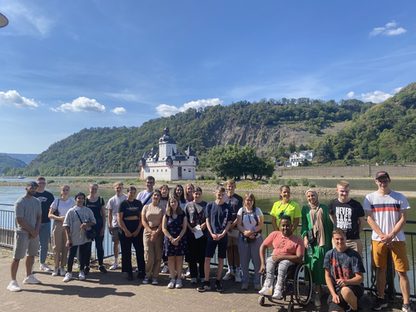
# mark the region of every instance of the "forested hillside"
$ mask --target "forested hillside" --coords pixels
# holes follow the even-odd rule
[[[416,82],[409,85],[391,98],[380,104],[375,105],[368,110],[363,114],[354,119],[347,127],[335,134],[326,136],[320,143],[317,148],[318,160],[322,162],[326,162],[339,159],[343,159],[349,162],[359,160],[368,160],[381,163],[416,162]]]
[[[197,111],[193,109],[168,117],[151,120],[136,128],[99,128],[85,129],[67,138],[52,145],[31,163],[25,173],[27,175],[85,175],[116,172],[132,172],[137,171],[139,161],[143,153],[153,147],[157,147],[158,138],[162,135],[162,129],[169,126],[171,135],[176,139],[179,148],[183,150],[189,145],[201,156],[214,146],[227,144],[248,145],[255,148],[260,153],[265,156],[275,156],[279,149],[286,148],[291,144],[309,144],[313,141],[320,139],[326,131],[331,129],[332,125],[355,119],[372,105],[356,100],[349,100],[340,102],[312,100],[307,98],[300,99],[264,100],[256,103],[244,102],[235,103],[227,106],[219,106],[209,107],[202,111]]]

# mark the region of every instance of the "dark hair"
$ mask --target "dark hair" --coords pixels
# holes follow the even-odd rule
[[[186,202],[184,195],[185,193],[184,194],[184,189],[182,185],[178,184],[177,186],[176,184],[173,194],[174,196],[177,200],[179,204],[182,203]],[[176,193],[176,189],[179,188],[182,190],[182,193],[179,197]]]
[[[290,223],[292,223],[291,217],[288,215],[282,215],[280,218],[280,223],[282,220],[286,220]]]
[[[196,186],[194,190],[194,194],[196,192],[198,192],[202,193],[202,191],[201,187],[197,186]]]
[[[86,196],[83,192],[80,192],[76,194],[74,198],[75,198],[75,200],[79,197],[81,196],[84,197],[85,200]]]
[[[135,186],[131,185],[127,188],[127,192],[136,191],[137,191],[137,188]]]
[[[151,181],[155,182],[155,178],[152,176],[148,176],[146,179],[146,181]]]

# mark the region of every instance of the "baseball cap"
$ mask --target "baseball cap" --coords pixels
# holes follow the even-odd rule
[[[376,173],[375,178],[377,180],[381,179],[386,178],[389,180],[391,180],[389,174],[385,171],[380,171]]]
[[[38,183],[34,182],[36,181],[30,181],[32,182],[28,182],[26,185],[27,188],[37,188],[39,186]]]

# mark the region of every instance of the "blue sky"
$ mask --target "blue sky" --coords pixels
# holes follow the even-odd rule
[[[203,107],[211,105],[227,105],[235,101],[307,97],[326,100],[354,98],[379,102],[391,96],[401,88],[416,80],[416,34],[416,1],[344,1],[212,0],[208,1],[188,0],[126,0],[120,1],[62,0],[0,0],[0,12],[8,17],[9,25],[0,30],[0,152],[15,153],[40,153],[53,143],[88,127],[139,126],[147,120],[175,113],[191,107]]]

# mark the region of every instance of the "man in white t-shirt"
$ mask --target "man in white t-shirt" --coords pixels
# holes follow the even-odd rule
[[[386,279],[387,255],[391,251],[395,269],[399,276],[401,292],[403,297],[403,302],[402,311],[406,312],[411,311],[409,299],[410,289],[407,273],[409,266],[405,242],[405,236],[403,230],[406,220],[407,211],[410,207],[407,199],[403,194],[393,191],[389,187],[391,180],[389,174],[385,171],[378,171],[375,177],[375,180],[378,190],[367,195],[364,200],[363,206],[368,216],[367,221],[372,229],[372,249],[373,257],[376,268],[376,283],[378,296],[372,310],[379,311],[388,306],[388,302],[384,298]]]
[[[140,201],[143,205],[144,206],[150,204],[152,201],[152,197],[154,189],[155,182],[155,178],[152,176],[148,176],[146,179],[146,190],[141,191],[137,196],[136,199]]]
[[[118,268],[119,244],[119,235],[118,237],[119,230],[119,226],[117,220],[117,214],[119,211],[120,204],[128,198],[123,192],[123,182],[116,182],[113,186],[116,194],[108,200],[106,207],[108,211],[108,223],[109,231],[112,236],[112,240],[114,244],[113,248],[114,254],[114,263],[110,266],[109,270],[114,270]]]

